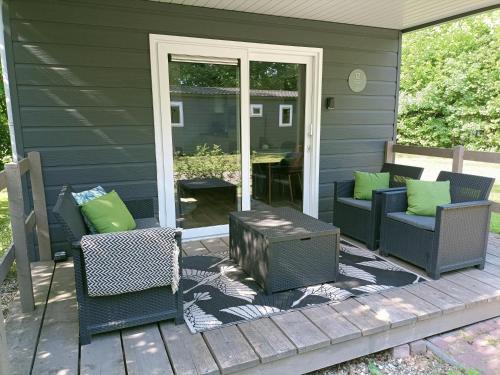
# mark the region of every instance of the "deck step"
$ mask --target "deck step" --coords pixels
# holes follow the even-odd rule
[[[219,369],[200,333],[192,334],[185,324],[181,325],[175,325],[172,321],[160,323],[160,329],[168,352],[171,360],[173,369],[176,375],[195,375],[202,374],[206,375],[219,374]]]

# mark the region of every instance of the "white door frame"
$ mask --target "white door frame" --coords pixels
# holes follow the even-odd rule
[[[318,217],[319,163],[322,65],[322,48],[299,47],[197,38],[150,34],[150,52],[154,121],[159,213],[160,225],[174,227],[176,224],[174,195],[172,128],[170,116],[170,98],[168,72],[168,55],[173,54],[196,55],[196,56],[237,58],[240,62],[241,92],[240,100],[241,126],[241,156],[242,210],[250,210],[250,132],[249,61],[262,61],[306,64],[305,115],[304,174],[304,212],[314,217]],[[220,225],[195,230],[187,230],[185,238],[201,237],[210,237],[227,234],[229,225]],[[194,233],[191,237],[188,232]]]

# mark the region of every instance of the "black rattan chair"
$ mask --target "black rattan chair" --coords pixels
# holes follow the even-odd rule
[[[90,297],[87,291],[85,266],[80,244],[80,240],[83,235],[88,234],[88,229],[85,224],[79,208],[72,196],[70,186],[64,186],[59,195],[53,212],[61,226],[71,247],[71,253],[73,257],[80,326],[80,343],[84,345],[89,344],[93,334],[175,318],[176,323],[183,323],[182,290],[180,284],[177,293],[173,294],[170,286],[153,288],[136,292],[102,297]],[[134,217],[138,229],[150,228],[159,225],[154,216],[154,205],[153,200],[134,200],[125,202]],[[177,244],[181,250],[181,232],[177,231],[176,236]],[[179,267],[182,263],[182,255],[179,253]]]
[[[450,181],[451,203],[437,207],[436,217],[429,217],[406,214],[407,206],[407,198],[406,191],[386,192],[382,194],[382,209],[383,213],[381,225],[380,255],[392,255],[425,269],[429,276],[435,279],[439,279],[441,273],[462,268],[475,266],[483,270],[488,239],[491,204],[487,199],[494,182],[493,178],[441,171],[438,177],[437,181]]]
[[[372,194],[372,200],[358,200],[353,198],[354,192],[354,180],[338,181],[334,183],[334,201],[333,224],[340,228],[342,234],[349,236],[366,244],[369,249],[373,250],[377,249],[379,241],[379,236],[381,212],[380,208],[382,191],[388,189],[374,190]],[[390,172],[390,189],[405,189],[406,179],[420,179],[423,172],[423,168],[389,163],[384,163],[381,172]]]

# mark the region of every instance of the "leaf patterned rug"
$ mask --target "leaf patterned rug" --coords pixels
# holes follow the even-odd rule
[[[321,304],[341,301],[354,296],[379,292],[387,289],[424,281],[422,277],[383,259],[372,252],[353,245],[345,241],[341,241],[339,276],[338,282],[324,284],[275,293],[269,296],[264,293],[260,286],[230,259],[227,252],[206,256],[194,256],[184,257],[182,281],[184,292],[184,312],[185,322],[193,333],[200,332],[267,316],[294,309],[299,309]]]

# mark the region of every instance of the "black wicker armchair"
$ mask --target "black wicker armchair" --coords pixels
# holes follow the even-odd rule
[[[67,241],[71,244],[71,253],[74,262],[75,278],[79,315],[80,331],[80,343],[84,345],[89,344],[93,334],[175,318],[176,323],[183,323],[182,292],[181,285],[174,295],[170,286],[152,288],[141,291],[101,297],[90,297],[87,290],[85,266],[80,243],[82,236],[89,233],[79,209],[72,196],[70,186],[64,186],[59,195],[53,212],[65,233]],[[125,202],[136,222],[138,230],[158,226],[158,222],[154,217],[154,207],[153,200],[134,200]],[[181,248],[181,233],[179,230],[175,237],[180,250]],[[182,255],[179,254],[179,268],[182,264]]]
[[[353,198],[354,192],[354,180],[338,181],[334,183],[334,201],[333,224],[340,228],[342,234],[349,236],[366,244],[369,249],[373,250],[377,249],[379,241],[379,234],[381,214],[381,193],[387,189],[374,190],[372,194],[372,200],[357,200]],[[407,179],[420,179],[423,172],[423,168],[389,163],[384,163],[381,172],[390,172],[390,189],[405,189],[405,183]]]
[[[491,210],[491,203],[487,200],[494,182],[493,178],[441,171],[438,177],[437,181],[450,181],[451,204],[438,206],[435,217],[418,216],[406,214],[407,206],[407,198],[406,191],[386,192],[382,194],[382,219],[381,226],[380,255],[392,255],[425,269],[429,276],[434,279],[439,279],[441,273],[453,270],[474,266],[483,269],[488,240],[489,225]]]

